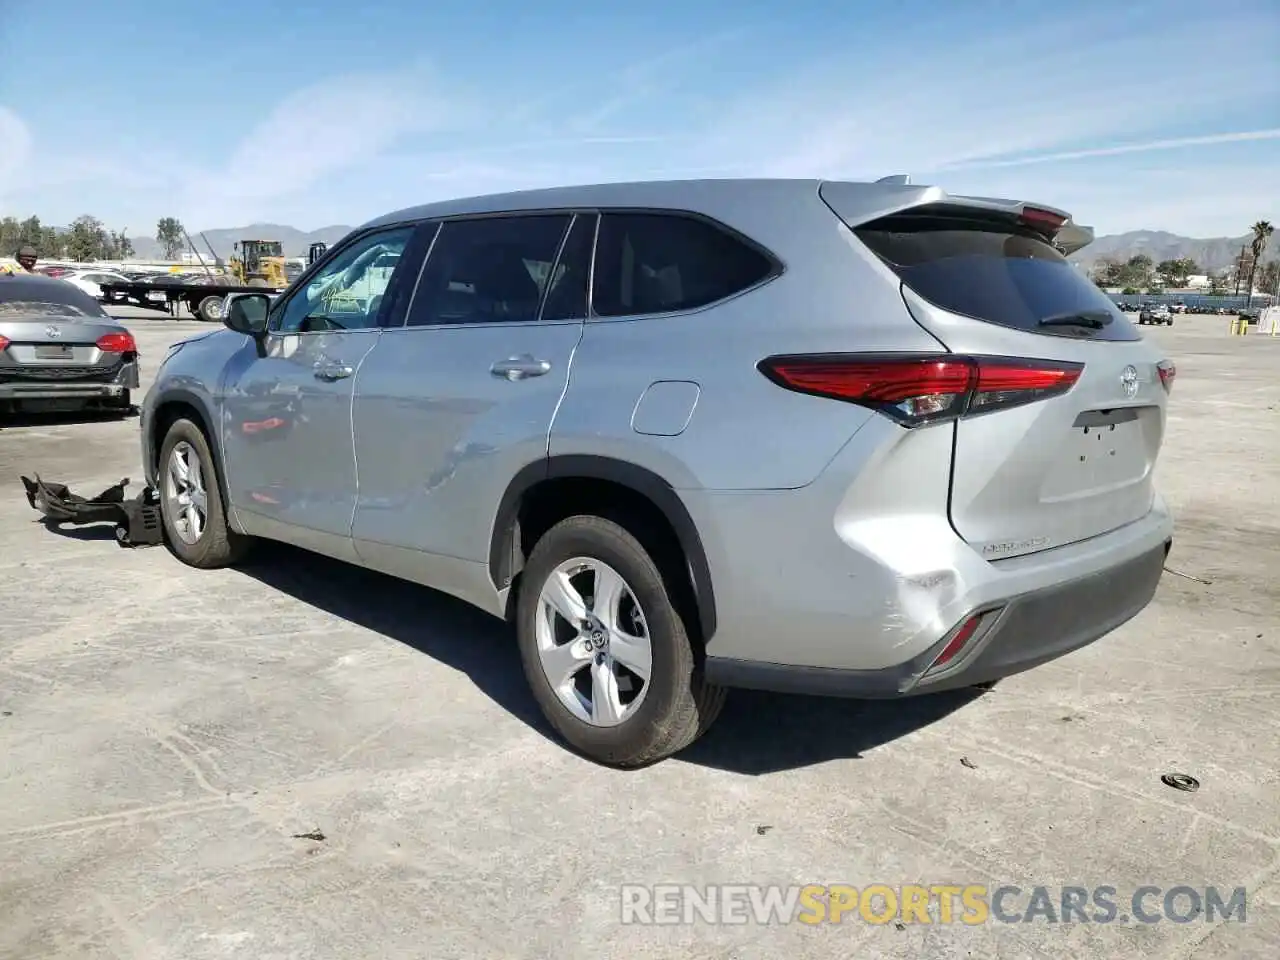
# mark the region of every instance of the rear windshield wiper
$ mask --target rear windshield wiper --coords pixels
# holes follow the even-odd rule
[[[1067,313],[1049,316],[1039,320],[1039,326],[1044,327],[1073,326],[1101,329],[1111,323],[1114,317],[1108,312],[1099,310]]]

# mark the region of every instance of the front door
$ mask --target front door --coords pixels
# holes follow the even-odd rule
[[[303,286],[274,304],[262,354],[250,340],[227,368],[221,427],[229,496],[245,532],[275,538],[345,559],[355,559],[349,541],[357,481],[352,437],[351,408],[354,384],[361,366],[379,338],[379,317],[386,313],[392,298],[386,297],[415,228],[400,227],[363,235],[346,244]]]
[[[540,214],[444,222],[433,243],[404,326],[386,328],[360,373],[353,411],[360,487],[352,535],[366,563],[477,600],[486,583],[490,529],[504,489],[517,470],[546,457],[548,436],[586,313],[586,284],[596,220],[594,215]]]

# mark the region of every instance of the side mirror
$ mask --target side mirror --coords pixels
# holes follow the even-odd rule
[[[261,356],[267,330],[268,315],[272,299],[263,293],[228,294],[224,317],[224,325],[232,330],[252,337],[255,341]]]

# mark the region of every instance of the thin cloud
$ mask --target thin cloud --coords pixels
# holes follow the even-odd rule
[[[370,163],[407,138],[442,130],[457,113],[457,100],[445,95],[420,68],[406,70],[338,76],[293,92],[255,126],[232,151],[227,165],[201,176],[182,202],[183,215],[195,222],[211,222],[235,210],[247,215],[276,200],[308,191],[337,174]]]
[[[1163,127],[1214,120],[1228,110],[1265,109],[1280,90],[1277,80],[1258,73],[1257,64],[1272,56],[1266,37],[1240,33],[1237,23],[1208,8],[1164,21],[1147,21],[1142,47],[1072,11],[1059,11],[1060,23],[1016,23],[981,40],[966,42],[944,35],[912,43],[909,58],[898,48],[855,47],[834,58],[812,58],[810,68],[767,76],[722,109],[697,160],[705,165],[753,157],[756,173],[768,176],[875,176],[903,170],[934,171],[996,158],[1069,152],[1088,144],[1147,136],[1154,141]],[[1153,85],[1150,66],[1167,72],[1168,63],[1178,63],[1177,74]],[[1049,35],[1066,55],[1045,57],[1045,39]],[[1205,58],[1205,49],[1233,49],[1232,58]]]
[[[1201,146],[1222,145],[1233,143],[1263,141],[1280,139],[1280,128],[1222,133],[1191,137],[1171,138],[1106,147],[1051,153],[1005,160],[995,159],[945,165],[939,170],[1004,168],[1072,160],[1115,156]]]
[[[575,131],[593,130],[634,104],[680,85],[677,70],[682,65],[688,65],[708,56],[730,43],[747,35],[749,31],[746,26],[737,26],[681,44],[673,46],[655,55],[627,65],[610,78],[606,78],[605,85],[614,84],[614,93],[585,113],[576,117],[571,123]]]

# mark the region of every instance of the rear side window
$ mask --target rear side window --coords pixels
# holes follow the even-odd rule
[[[893,270],[910,289],[942,309],[1006,327],[1037,333],[1114,341],[1141,339],[1138,331],[1110,299],[1041,235],[1008,222],[957,217],[903,214],[876,221],[854,230],[860,240]]]
[[[744,290],[770,277],[776,266],[767,255],[726,230],[700,218],[675,214],[627,213],[603,213],[596,245],[592,305],[598,316],[626,316],[696,309]]]

